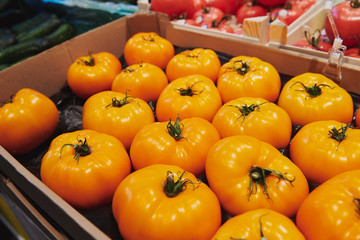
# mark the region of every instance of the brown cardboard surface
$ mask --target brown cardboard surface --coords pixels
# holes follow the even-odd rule
[[[210,48],[233,56],[242,55],[255,56],[274,65],[280,73],[294,76],[306,72],[316,72],[321,73],[326,64],[326,60],[305,54],[291,51],[284,49],[270,48],[264,45],[227,38],[226,35],[211,36],[203,33],[174,28],[164,14],[146,13],[148,14],[136,14],[119,19],[72,39],[12,67],[0,72],[0,99],[8,99],[10,95],[15,94],[20,88],[30,87],[50,96],[59,91],[66,86],[66,74],[69,66],[78,56],[87,55],[89,51],[94,52],[107,51],[121,57],[126,40],[135,33],[144,31],[148,32],[153,31],[168,39],[176,46],[189,48],[194,47]],[[51,216],[73,237],[77,239],[108,239],[108,237],[83,216],[43,184],[38,178],[33,175],[12,156],[0,146],[0,171],[7,175],[19,189],[40,206],[44,212]],[[358,81],[360,73],[360,67],[345,63],[342,69],[343,79],[340,84],[349,91],[360,94],[360,81]]]

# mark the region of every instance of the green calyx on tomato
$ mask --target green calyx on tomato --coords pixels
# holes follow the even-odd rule
[[[268,176],[272,174],[276,176],[279,180],[282,179],[288,181],[293,187],[292,182],[295,181],[295,176],[292,180],[286,177],[286,173],[282,173],[278,171],[264,168],[258,166],[254,166],[250,169],[249,174],[250,179],[249,190],[248,199],[250,199],[250,196],[257,191],[257,186],[260,185],[263,189],[268,198],[270,198],[267,190],[266,179]]]
[[[125,97],[122,99],[112,98],[112,103],[108,104],[105,108],[110,107],[108,106],[117,107],[119,108],[131,102],[134,97],[126,95],[128,94],[126,93]]]
[[[173,125],[171,122],[171,118],[167,125],[167,132],[177,141],[183,138],[187,139],[186,138],[182,136],[183,124],[180,124],[179,120],[179,116],[178,115]]]
[[[321,84],[317,85],[317,83],[310,87],[305,86],[302,82],[296,82],[292,84],[291,87],[296,84],[298,83],[302,85],[305,89],[305,90],[310,96],[311,97],[317,97],[321,95],[322,93],[322,87],[328,87],[332,89],[335,87],[330,87],[329,85],[325,84]],[[302,91],[304,90],[300,90],[298,91]]]
[[[89,60],[81,60],[77,62],[79,64],[89,66],[95,66],[95,60],[92,54],[90,52],[89,54]]]
[[[321,37],[321,33],[319,29],[315,30],[311,35],[307,30],[304,31],[305,37],[307,41],[309,44],[310,45],[317,48],[318,49],[320,49],[319,45],[319,41]]]
[[[252,112],[256,110],[256,111],[260,111],[260,105],[264,104],[265,102],[264,103],[258,104],[252,104],[250,105],[244,104],[240,107],[235,105],[229,105],[229,106],[237,108],[240,111],[241,115],[236,119],[243,117],[243,121],[241,122],[244,122],[246,116],[250,114]]]
[[[347,124],[345,127],[343,126],[340,127],[340,129],[336,129],[334,126],[331,130],[330,132],[329,130],[329,135],[330,137],[338,142],[338,146],[346,137],[346,132],[350,126],[350,124]]]
[[[350,2],[350,6],[355,9],[360,7],[360,4],[358,0],[351,0]]]
[[[174,89],[178,91],[179,91],[180,95],[183,96],[191,96],[200,94],[203,91],[198,92],[200,91],[193,90],[193,86],[197,83],[199,82],[196,82],[194,83],[190,86],[189,85],[186,89],[184,88]]]
[[[249,67],[249,62],[246,62],[242,60],[236,60],[238,61],[234,61],[233,65],[233,69],[237,71],[240,75],[244,75],[249,71],[250,65]],[[239,63],[241,64],[240,67],[239,67],[235,64]]]
[[[183,179],[183,178],[186,173],[186,171],[183,171],[179,177],[179,172],[177,175],[178,178],[176,182],[175,181],[175,175],[173,172],[169,171],[167,173],[166,180],[164,186],[164,191],[166,195],[166,196],[170,198],[175,197],[183,191],[185,190],[188,184],[192,184],[194,189],[198,186],[195,185],[199,183],[195,183],[189,179]]]
[[[74,160],[75,158],[79,163],[80,156],[86,156],[90,154],[91,154],[91,150],[88,144],[87,145],[87,140],[88,139],[84,138],[84,141],[80,139],[81,140],[77,139],[78,143],[79,144],[69,144],[71,143],[65,144],[63,145],[60,151],[60,159],[61,157],[62,149],[66,146],[72,146],[75,150]]]

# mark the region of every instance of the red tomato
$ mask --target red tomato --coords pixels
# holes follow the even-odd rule
[[[267,12],[265,8],[259,5],[254,5],[245,3],[236,11],[236,15],[237,21],[238,23],[242,24],[245,18],[249,18],[253,17],[264,16],[268,13]]]
[[[339,37],[343,40],[343,44],[349,48],[357,46],[357,40],[356,38],[360,39],[360,2],[357,0],[353,0],[349,1],[345,1],[338,4],[334,6],[331,12],[333,16],[335,24],[339,33]],[[326,33],[332,42],[334,39],[334,35],[329,21],[327,17],[325,23],[324,29],[325,28]]]
[[[315,1],[317,0],[286,0],[288,1],[284,4],[287,4],[288,2],[297,7],[303,10],[304,11],[308,9],[317,2]]]
[[[196,11],[197,11],[206,5],[205,0],[152,0],[151,3],[151,10],[153,11],[160,12],[168,14],[171,18],[189,18],[191,19]]]
[[[42,181],[57,194],[74,207],[85,209],[97,207],[111,202],[114,193],[117,187],[120,183],[131,171],[131,165],[129,157],[124,147],[120,141],[114,137],[109,135],[90,130],[80,130],[72,132],[61,134],[53,140],[48,150],[42,159],[40,172]]]
[[[356,58],[360,58],[360,49],[359,47],[356,47],[348,49],[345,51],[345,56]]]
[[[35,90],[27,88],[25,88],[18,91],[13,98],[2,106],[0,104],[0,145],[2,146],[8,151],[13,154],[22,154],[30,152],[47,140],[54,132],[58,124],[59,116],[58,110],[53,101],[41,93]]]
[[[296,223],[299,229],[304,235],[307,240],[327,240],[331,239],[342,240],[351,240],[360,239],[360,187],[360,170],[352,170],[336,176],[314,189],[305,200],[304,200],[299,209],[296,218]]]
[[[171,21],[174,22],[175,22],[179,24],[188,25],[197,26],[197,27],[201,26],[201,25],[192,19],[175,19]]]
[[[289,25],[302,15],[306,9],[305,10],[306,5],[300,5],[300,6],[295,3],[299,1],[288,1],[285,5],[284,7],[278,8],[273,9],[270,13],[271,20],[272,19],[278,19],[287,25]],[[309,3],[309,7],[311,6]]]
[[[234,33],[234,29],[230,26],[227,24],[226,23],[226,22],[221,21],[219,22],[213,22],[210,27],[209,25],[207,28],[210,29],[219,31],[229,33]]]
[[[235,14],[236,9],[238,8],[240,4],[246,0],[206,0],[207,4],[207,6],[210,6],[215,7],[220,9],[226,14]]]
[[[258,3],[264,6],[269,7],[274,7],[276,6],[285,4],[286,0],[257,0]]]
[[[332,48],[332,45],[329,40],[328,40],[323,36],[321,36],[320,30],[316,30],[311,36],[310,33],[307,31],[305,31],[305,39],[300,40],[294,43],[293,46],[299,47],[307,49],[318,50],[322,51],[327,52]]]
[[[224,17],[224,13],[218,8],[214,7],[204,7],[204,8],[195,12],[193,17],[192,19],[199,24],[210,24],[214,21],[220,22],[223,17]]]

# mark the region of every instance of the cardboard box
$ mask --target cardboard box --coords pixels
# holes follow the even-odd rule
[[[234,56],[241,55],[255,56],[274,65],[280,73],[294,76],[306,72],[314,72],[321,73],[327,62],[325,59],[283,49],[270,48],[261,44],[248,42],[233,38],[229,38],[225,35],[211,35],[201,32],[190,31],[174,27],[165,14],[151,13],[137,13],[117,20],[72,39],[16,65],[0,72],[0,99],[7,99],[22,88],[29,87],[51,96],[66,86],[66,76],[67,70],[71,63],[80,56],[86,55],[90,52],[108,51],[119,57],[123,54],[123,48],[128,38],[138,32],[156,32],[171,41],[175,46],[191,48],[196,47],[208,48]],[[68,237],[76,239],[109,239],[110,237],[103,232],[79,212],[68,204],[53,192],[16,159],[0,146],[0,171],[13,182],[16,186],[39,210],[51,222],[55,222]],[[339,84],[351,92],[360,94],[360,81],[356,80],[360,73],[360,67],[345,63],[342,67],[343,80]]]

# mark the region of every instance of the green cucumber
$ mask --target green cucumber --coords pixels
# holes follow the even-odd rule
[[[56,29],[62,24],[62,20],[60,18],[56,17],[55,18],[51,18],[32,29],[25,34],[23,35],[21,34],[17,36],[18,43],[23,42],[31,39],[35,39],[44,37],[51,33]]]
[[[29,56],[34,55],[44,50],[48,47],[48,42],[43,39],[31,39],[26,41],[12,45],[4,49],[0,50],[0,64],[12,64],[24,58]]]
[[[48,42],[50,48],[51,47],[57,45],[75,36],[76,33],[74,28],[71,24],[67,23],[64,23],[58,27],[55,31],[45,37],[44,36],[44,40]]]
[[[36,27],[42,23],[48,20],[49,19],[54,18],[57,16],[55,14],[51,14],[46,12],[41,12],[36,15],[15,25],[12,26],[11,29],[14,33],[19,34],[26,33],[32,29]]]
[[[16,43],[16,37],[14,33],[12,33],[10,29],[0,29],[0,50],[5,48],[11,45]]]

